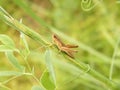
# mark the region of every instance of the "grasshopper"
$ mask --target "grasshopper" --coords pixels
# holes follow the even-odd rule
[[[75,45],[71,45],[65,44],[59,39],[57,35],[53,34],[52,38],[54,43],[58,48],[59,50],[66,53],[69,57],[74,58],[73,54],[76,52],[77,52],[77,51],[70,49],[73,48],[77,48],[79,46]]]

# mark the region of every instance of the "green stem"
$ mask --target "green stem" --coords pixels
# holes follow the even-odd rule
[[[8,90],[13,90],[7,87],[1,83],[0,82],[0,87],[2,87]]]
[[[79,64],[78,62],[74,60],[69,58],[72,63],[73,64],[79,68],[86,72],[87,70],[87,74],[90,75],[98,80],[103,84],[109,88],[114,89],[120,89],[119,85],[118,85],[109,79],[98,72],[93,69],[89,67],[87,67],[89,66],[81,62]]]
[[[40,82],[37,78],[36,76],[31,73],[24,73],[24,75],[28,75],[33,77],[36,82],[41,86],[42,86]]]
[[[27,60],[24,60],[26,64],[29,71],[31,72],[31,68]]]
[[[15,76],[1,83],[4,84],[5,84],[9,82],[14,79],[15,79],[19,77],[23,75],[17,75],[19,76]]]
[[[20,32],[22,32],[33,39],[34,40],[40,43],[41,44],[47,46],[45,45],[50,44],[45,40],[43,39],[41,35],[35,32],[33,32],[35,31],[31,29],[26,26],[15,19],[10,16],[1,6],[0,8],[0,19],[1,19],[9,25]]]
[[[112,80],[112,76],[114,65],[115,59],[117,52],[120,41],[120,38],[119,38],[115,47],[114,51],[111,62],[110,70],[109,75],[109,79]]]

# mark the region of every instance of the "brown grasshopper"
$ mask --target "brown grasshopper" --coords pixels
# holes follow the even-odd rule
[[[53,34],[52,38],[53,40],[53,41],[60,51],[65,52],[69,57],[74,58],[73,54],[76,52],[77,52],[77,51],[70,49],[73,48],[77,48],[79,46],[75,45],[69,45],[65,44],[59,39],[57,35]]]

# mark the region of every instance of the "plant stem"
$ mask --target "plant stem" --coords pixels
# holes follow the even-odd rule
[[[76,65],[79,68],[86,72],[88,75],[90,75],[100,81],[103,84],[109,88],[112,88],[112,89],[120,89],[119,85],[117,85],[117,84],[105,77],[106,77],[101,74],[93,69],[87,66],[89,66],[81,62],[81,63],[79,63],[76,61],[70,58],[69,58],[72,63],[72,64]],[[87,72],[86,71],[87,71]]]
[[[111,63],[109,75],[109,79],[112,80],[112,76],[113,70],[115,59],[117,52],[120,41],[120,38],[119,38],[115,47],[112,58]]]
[[[0,87],[2,87],[8,90],[13,90],[7,87],[1,83],[0,82]]]
[[[50,44],[45,40],[43,39],[41,35],[35,32],[33,32],[35,31],[31,29],[26,26],[15,19],[10,16],[1,6],[0,8],[0,19],[1,19],[9,25],[20,32],[22,32],[33,39],[34,40],[45,46],[48,44]]]
[[[31,68],[27,60],[24,60],[27,66],[29,71],[31,72]]]
[[[19,75],[15,76],[1,83],[4,84],[5,84],[9,82],[14,79],[15,79],[23,75]]]
[[[36,76],[31,73],[24,73],[24,75],[28,75],[33,77],[36,82],[41,86],[42,86],[40,82],[37,78]]]

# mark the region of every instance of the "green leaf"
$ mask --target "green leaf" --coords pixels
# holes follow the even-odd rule
[[[33,86],[31,90],[46,90],[42,88],[43,87],[37,86]]]
[[[6,35],[2,34],[0,34],[0,41],[5,45],[11,47],[15,47],[15,45],[12,39]]]
[[[23,46],[22,50],[20,50],[21,55],[25,58],[25,61],[30,53],[30,51],[26,40],[25,35],[21,32],[20,38],[21,36],[20,42],[21,46]]]
[[[24,71],[24,67],[21,65],[20,64],[17,59],[14,55],[13,52],[6,52],[6,55],[11,63],[12,63],[14,67],[21,71]]]
[[[0,71],[0,76],[10,76],[19,75],[23,74],[21,72],[11,71]]]
[[[42,76],[40,82],[41,80],[42,85],[48,90],[55,90],[55,85],[51,79],[51,75],[50,74],[46,69]]]
[[[48,49],[45,53],[45,58],[47,69],[43,74],[41,78],[41,82],[44,87],[48,90],[55,90],[56,85],[56,81],[54,69],[51,61],[52,61],[51,55],[51,51],[49,50]]]
[[[53,51],[47,50],[45,53],[45,59],[47,68],[50,74],[52,80],[54,84],[56,84],[56,80],[53,64],[52,66],[52,61],[51,52]]]
[[[19,52],[19,50],[15,48],[15,45],[12,39],[6,35],[2,34],[0,34],[0,40],[3,44],[4,45],[0,45],[0,52],[11,51],[15,51]]]
[[[8,46],[4,45],[0,45],[0,52],[13,51],[18,51],[19,53],[19,50],[15,48],[12,48]]]

